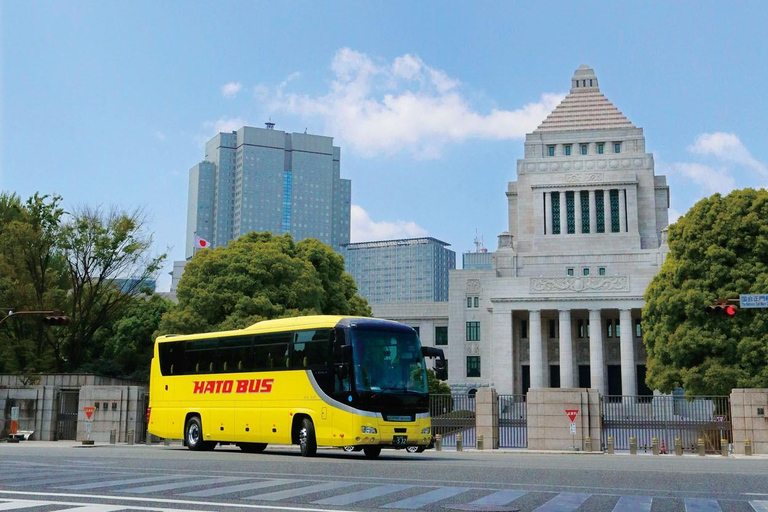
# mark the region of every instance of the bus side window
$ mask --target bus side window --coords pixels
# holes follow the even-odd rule
[[[286,362],[289,353],[288,351],[292,338],[292,333],[276,333],[272,334],[256,335],[253,346],[253,371],[273,369],[278,370],[286,368]]]

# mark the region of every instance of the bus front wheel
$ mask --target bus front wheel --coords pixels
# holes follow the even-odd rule
[[[191,416],[187,421],[185,428],[185,440],[188,448],[196,451],[208,449],[208,444],[203,439],[203,434],[201,421],[198,416]]]
[[[364,449],[364,453],[366,457],[366,458],[373,459],[377,458],[380,454],[382,449],[380,448],[382,447],[375,446],[371,446],[369,447],[365,447]]]
[[[317,444],[314,426],[312,420],[308,418],[303,418],[298,435],[301,455],[305,457],[310,457],[315,455],[317,450]]]

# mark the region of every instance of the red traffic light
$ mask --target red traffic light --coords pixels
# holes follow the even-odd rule
[[[735,316],[738,311],[738,307],[734,305],[724,304],[714,304],[706,307],[706,313],[710,315],[718,315]]]
[[[43,321],[45,325],[64,326],[69,324],[69,317],[62,315],[57,315],[55,316],[48,316],[44,317]]]

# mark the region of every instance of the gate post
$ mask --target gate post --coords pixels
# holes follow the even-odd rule
[[[488,440],[489,449],[498,449],[499,445],[499,418],[498,395],[495,389],[491,388],[481,388],[475,396],[475,423],[477,435],[477,439]]]

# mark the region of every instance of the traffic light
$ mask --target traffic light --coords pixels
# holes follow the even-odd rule
[[[56,315],[52,316],[48,316],[44,317],[43,322],[45,325],[58,326],[64,326],[69,324],[69,317],[62,315]]]
[[[717,316],[723,315],[731,317],[736,315],[738,311],[738,307],[734,305],[726,304],[714,304],[706,307],[706,313],[710,315]]]

